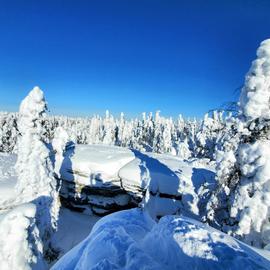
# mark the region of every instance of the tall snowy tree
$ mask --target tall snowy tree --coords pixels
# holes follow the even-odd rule
[[[269,171],[270,163],[270,134],[269,130],[270,112],[270,38],[261,43],[257,51],[257,58],[253,63],[246,77],[245,84],[242,90],[239,103],[240,109],[240,113],[239,118],[235,120],[231,127],[230,137],[225,140],[223,150],[219,151],[220,158],[218,160],[217,172],[218,188],[208,204],[208,218],[218,225],[225,231],[230,233],[248,243],[260,247],[270,244],[270,175]]]
[[[19,138],[18,147],[18,158],[16,166],[18,177],[18,181],[16,185],[17,199],[19,203],[33,201],[37,207],[37,225],[39,229],[41,237],[44,243],[44,249],[49,251],[49,239],[52,233],[57,227],[57,223],[59,207],[58,193],[56,189],[56,181],[53,175],[53,166],[50,157],[50,151],[47,145],[42,139],[44,128],[42,124],[46,113],[47,107],[43,92],[36,86],[21,103],[19,113],[18,127],[21,135]]]

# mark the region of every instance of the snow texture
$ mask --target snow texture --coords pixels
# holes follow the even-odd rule
[[[270,107],[269,103],[270,97],[270,39],[266,39],[268,40],[263,41],[257,51],[257,59],[253,62],[251,67],[246,77],[245,84],[242,90],[240,98],[240,108],[242,113],[248,120],[252,120],[258,118],[270,119]]]
[[[161,269],[165,270],[182,269],[188,270],[199,269],[211,270],[222,269],[269,269],[269,261],[264,258],[254,251],[229,236],[207,226],[188,218],[177,216],[168,216],[161,218],[157,224],[149,217],[147,213],[140,209],[133,209],[115,213],[105,217],[96,223],[91,233],[87,238],[59,260],[51,270],[64,270],[117,269]]]
[[[39,236],[39,231],[36,225],[35,214],[36,216],[36,206],[31,203],[23,204],[11,210],[0,215],[0,270],[7,270],[13,269],[24,270],[31,270],[29,269],[38,270],[47,269],[47,267],[43,260],[42,254],[43,250],[42,242]]]

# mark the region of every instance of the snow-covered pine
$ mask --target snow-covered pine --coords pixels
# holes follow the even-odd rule
[[[37,206],[36,216],[36,220],[40,235],[43,242],[45,251],[49,250],[49,239],[54,230],[57,228],[57,222],[60,203],[58,197],[58,193],[56,189],[56,181],[53,175],[53,167],[50,156],[50,151],[46,143],[42,140],[42,136],[44,133],[44,128],[42,125],[45,115],[47,109],[47,105],[42,91],[38,87],[34,87],[32,91],[28,95],[21,103],[19,113],[18,127],[20,134],[18,145],[18,157],[16,165],[18,176],[18,181],[16,185],[17,199],[17,203],[32,202]]]
[[[217,174],[218,186],[216,191],[208,204],[208,219],[219,227],[224,231],[229,233],[254,246],[261,247],[268,245],[270,242],[270,175],[269,171],[270,163],[270,135],[269,131],[270,109],[269,99],[270,95],[270,39],[262,42],[257,51],[257,58],[253,63],[246,77],[245,84],[242,90],[239,103],[240,109],[239,117],[231,123],[230,130],[225,136],[222,149],[217,154]]]

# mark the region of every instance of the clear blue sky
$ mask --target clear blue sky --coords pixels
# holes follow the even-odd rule
[[[148,112],[160,109],[163,115],[177,116],[180,112],[185,116],[193,116],[200,117],[210,109],[218,107],[225,102],[238,99],[235,89],[243,84],[245,74],[255,56],[256,49],[262,40],[270,37],[270,1],[259,0],[189,1],[154,0],[92,1],[83,0],[25,1],[0,0],[0,110],[16,111],[22,99],[33,86],[38,85],[44,90],[51,112],[55,114],[82,115],[90,115],[94,113],[102,113],[107,109],[116,114],[122,111],[129,116],[135,116],[144,111]]]

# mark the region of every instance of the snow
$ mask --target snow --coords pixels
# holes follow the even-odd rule
[[[252,65],[246,77],[245,84],[242,90],[240,98],[240,108],[243,115],[249,120],[253,120],[259,118],[270,119],[270,109],[269,105],[270,93],[270,39],[266,39],[268,40],[263,41],[257,51],[257,59],[253,61]]]
[[[56,232],[53,237],[52,241],[54,246],[59,252],[59,257],[61,257],[75,246],[86,238],[94,225],[94,224],[101,218],[93,215],[87,215],[72,211],[63,207],[60,210],[58,224],[58,228]]]
[[[119,169],[130,161],[134,159],[133,153],[128,149],[123,148],[115,146],[95,145],[76,145],[76,148],[71,148],[67,151],[62,165],[61,172],[61,178],[65,180],[71,181],[75,181],[85,185],[93,184],[93,185],[97,184],[98,185],[100,181],[105,182],[109,182],[113,180],[119,180],[118,175]]]
[[[270,223],[269,219],[270,205],[270,175],[269,171],[270,161],[270,141],[257,141],[252,144],[243,144],[239,149],[239,162],[242,174],[241,185],[238,186],[236,190],[234,200],[231,209],[231,216],[239,220],[239,225],[234,235],[240,235],[248,243],[252,243],[256,246],[266,245],[270,243]]]
[[[16,162],[17,156],[14,154],[0,153],[0,200],[0,204],[3,208],[3,202],[11,199],[14,198],[14,188],[16,184],[17,180],[17,175],[14,167]]]
[[[42,243],[40,238],[38,229],[35,224],[36,206],[30,202],[26,204],[23,204],[5,213],[1,214],[0,219],[0,270],[7,270],[14,269],[27,270],[34,269],[38,270],[47,269],[46,263],[44,264],[42,256]]]
[[[269,269],[269,261],[245,245],[231,237],[194,220],[180,216],[168,216],[161,218],[159,222],[154,222],[146,212],[141,209],[136,208],[115,213],[103,218],[96,223],[88,237],[59,260],[52,268],[52,270],[67,269],[78,269],[82,270],[87,269],[162,269],[164,270],[183,269],[187,270],[192,269],[238,269],[242,268],[249,269]]]

